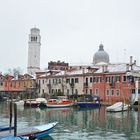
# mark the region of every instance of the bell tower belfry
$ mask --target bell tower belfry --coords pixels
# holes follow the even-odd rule
[[[28,60],[27,73],[31,75],[34,75],[36,71],[38,71],[40,68],[40,47],[41,45],[40,40],[41,42],[40,30],[37,28],[32,28],[30,31],[29,37],[28,48]]]

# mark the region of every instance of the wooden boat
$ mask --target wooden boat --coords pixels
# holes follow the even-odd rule
[[[15,136],[9,136],[0,138],[2,140],[26,140],[31,139],[42,138],[46,136],[53,131],[53,130],[58,123],[59,122],[52,122],[54,123],[49,123],[45,125],[35,126],[27,129],[27,133],[22,134],[18,134],[18,135],[14,137]]]
[[[111,112],[118,112],[125,111],[129,109],[129,105],[122,102],[118,102],[106,108],[106,111]]]
[[[47,107],[52,108],[60,108],[63,107],[61,108],[66,107],[70,107],[74,105],[73,101],[66,99],[49,99],[47,103]]]
[[[39,107],[37,106],[41,103],[47,103],[47,100],[44,98],[37,98],[35,99],[27,99],[25,102],[25,106],[35,107]]]
[[[23,134],[18,134],[19,137],[26,138],[32,138],[30,137],[35,138],[42,138],[48,135],[48,134],[52,132],[58,123],[59,122],[52,122],[54,123],[49,123],[44,125],[36,126],[30,128],[26,130],[28,132]]]

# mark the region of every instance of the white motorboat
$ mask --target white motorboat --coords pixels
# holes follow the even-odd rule
[[[44,98],[37,98],[33,99],[26,99],[25,104],[25,106],[36,107],[38,107],[40,103],[42,103],[46,104],[47,102],[48,101]]]
[[[122,102],[118,102],[106,108],[106,111],[111,112],[118,112],[125,111],[129,109],[129,105]]]
[[[18,100],[20,101],[15,101],[16,105],[19,106],[24,106],[24,100]]]

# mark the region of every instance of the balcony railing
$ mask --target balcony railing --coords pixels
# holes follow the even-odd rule
[[[84,87],[87,88],[88,87],[88,83],[84,83]]]
[[[74,86],[74,83],[70,83],[70,85],[73,89]]]

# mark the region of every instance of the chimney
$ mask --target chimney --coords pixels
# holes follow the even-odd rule
[[[129,71],[129,64],[126,64],[126,71]]]
[[[130,56],[130,65],[132,65],[132,56]]]
[[[134,60],[134,65],[136,65],[136,60]]]

